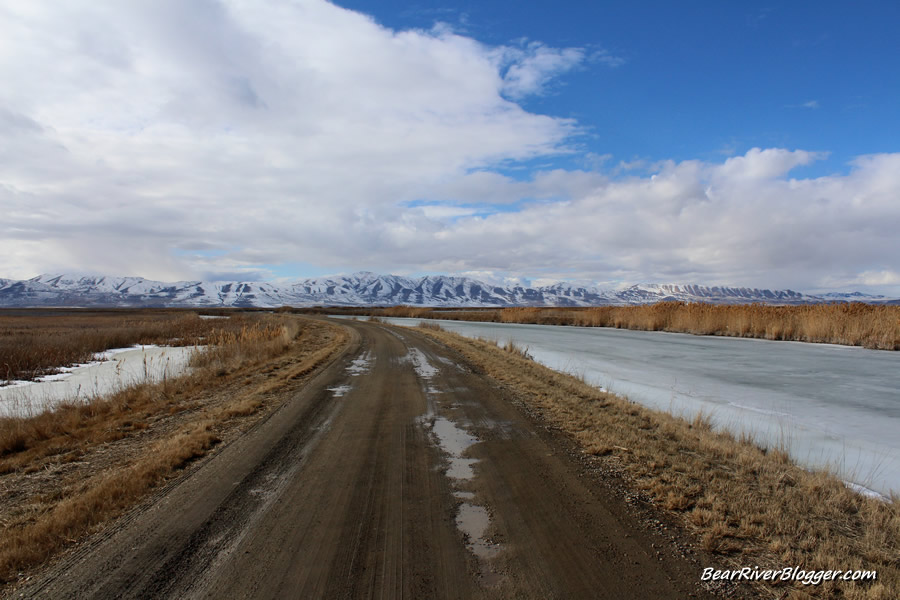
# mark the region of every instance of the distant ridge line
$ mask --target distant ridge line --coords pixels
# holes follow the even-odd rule
[[[690,284],[639,284],[618,290],[564,283],[531,287],[520,285],[494,285],[473,278],[438,275],[408,277],[359,272],[351,275],[304,279],[287,283],[233,281],[193,281],[163,282],[134,277],[88,276],[65,274],[48,274],[25,280],[0,279],[0,307],[46,307],[53,306],[112,307],[249,307],[270,308],[285,306],[339,305],[345,306],[404,305],[439,307],[568,306],[622,306],[647,304],[665,301],[704,302],[716,304],[807,304],[829,302],[856,302],[898,304],[900,300],[858,292],[811,295],[794,291]]]

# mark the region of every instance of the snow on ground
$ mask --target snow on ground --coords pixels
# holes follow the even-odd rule
[[[369,372],[370,368],[371,368],[374,357],[371,351],[353,360],[346,370],[351,376],[357,376]]]
[[[43,377],[35,381],[15,381],[12,385],[0,387],[0,416],[28,417],[52,408],[63,402],[83,402],[132,385],[148,382],[155,382],[180,375],[186,371],[191,355],[201,347],[166,347],[147,345],[113,349],[95,355],[96,360],[88,363],[62,368],[60,373]]]
[[[413,366],[417,374],[424,379],[429,379],[435,375],[439,370],[430,364],[425,354],[419,348],[410,348],[408,354],[402,358],[404,362],[410,362]]]

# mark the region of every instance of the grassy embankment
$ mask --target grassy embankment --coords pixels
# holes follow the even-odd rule
[[[619,328],[639,330],[672,332],[853,345],[875,349],[900,350],[900,306],[876,305],[857,303],[802,305],[798,306],[740,305],[715,305],[700,303],[662,302],[650,305],[619,307],[559,308],[525,307],[494,309],[439,309],[405,306],[373,308],[325,309],[319,311],[343,314],[364,314],[386,317],[404,317],[470,321]]]
[[[109,344],[117,345],[146,339],[146,331],[157,331],[159,340],[175,337],[203,342],[209,349],[193,357],[191,374],[159,382],[133,386],[88,403],[64,404],[54,411],[27,418],[0,418],[0,582],[11,582],[23,571],[43,562],[134,504],[190,463],[251,424],[307,380],[312,373],[331,359],[344,345],[347,335],[336,326],[285,315],[236,315],[226,320],[200,320],[196,315],[180,314],[170,320],[165,315],[134,320],[134,329]],[[97,330],[108,320],[109,315],[100,315]]]
[[[630,486],[658,507],[671,512],[697,538],[699,547],[719,558],[719,564],[704,565],[721,569],[750,566],[778,569],[798,565],[806,570],[851,569],[877,570],[879,579],[874,583],[830,582],[815,586],[780,584],[769,589],[776,597],[805,598],[841,598],[879,600],[900,597],[900,502],[887,503],[850,492],[837,477],[821,472],[809,472],[794,464],[782,449],[762,449],[751,441],[713,430],[709,419],[701,417],[690,422],[644,407],[602,391],[578,379],[537,364],[512,343],[502,349],[490,342],[465,338],[430,325],[421,331],[461,353],[466,360],[512,391],[528,408],[572,437],[584,451],[607,469],[621,474]]]

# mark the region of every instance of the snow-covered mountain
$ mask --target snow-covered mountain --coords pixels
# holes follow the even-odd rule
[[[696,301],[724,304],[759,302],[777,304],[790,304],[841,301],[887,302],[887,298],[858,293],[842,294],[806,295],[795,291],[665,284],[641,284],[618,290],[607,290],[564,283],[535,287],[491,285],[471,278],[444,276],[407,277],[361,272],[346,276],[307,279],[289,283],[226,281],[201,281],[159,282],[136,277],[118,277],[59,275],[43,275],[24,281],[0,279],[0,306],[11,307],[47,306],[162,306],[185,307],[261,307],[331,305],[391,305],[402,304],[426,306],[581,306],[644,304],[667,300]]]

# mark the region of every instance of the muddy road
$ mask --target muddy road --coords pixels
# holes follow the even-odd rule
[[[26,597],[77,598],[679,598],[705,595],[698,587],[700,569],[684,560],[658,556],[659,540],[622,506],[622,501],[586,477],[562,440],[519,410],[499,388],[461,363],[458,356],[414,331],[349,320],[353,340],[345,353],[281,409],[191,473],[73,552],[33,585],[15,592]]]

